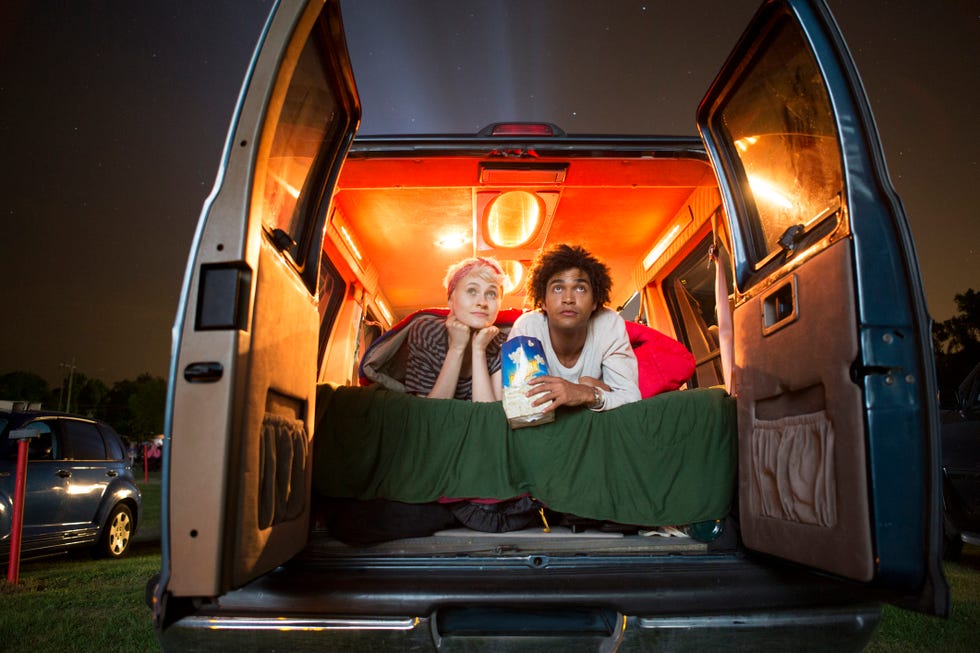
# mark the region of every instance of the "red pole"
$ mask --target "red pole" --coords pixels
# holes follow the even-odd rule
[[[28,439],[20,439],[18,443],[18,452],[15,482],[14,502],[12,508],[12,520],[11,537],[8,566],[7,583],[13,585],[18,584],[23,518],[23,508],[25,491],[28,453]]]
[[[147,454],[148,450],[148,446],[145,442],[143,445],[143,455],[144,477],[144,483],[148,483],[148,458]]]

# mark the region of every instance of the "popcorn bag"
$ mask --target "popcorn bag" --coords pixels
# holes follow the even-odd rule
[[[515,429],[555,421],[554,412],[542,413],[543,409],[550,403],[535,407],[531,405],[533,400],[524,394],[531,388],[527,382],[535,377],[547,375],[548,370],[541,340],[527,336],[518,336],[505,342],[502,349],[503,405],[510,426]]]

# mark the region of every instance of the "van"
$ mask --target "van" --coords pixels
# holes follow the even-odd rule
[[[205,203],[191,249],[174,329],[163,466],[162,568],[147,588],[156,631],[164,650],[511,650],[542,651],[861,650],[872,637],[884,603],[939,616],[949,611],[948,587],[942,573],[938,411],[927,314],[918,265],[904,211],[890,183],[867,98],[832,16],[821,0],[774,0],[763,3],[696,109],[699,136],[575,135],[554,124],[496,123],[475,134],[355,136],[361,112],[336,1],[284,0],[275,4],[247,74],[213,191]],[[525,310],[524,279],[533,256],[556,242],[582,245],[609,266],[613,280],[610,308],[691,353],[691,375],[634,404],[598,414],[563,409],[550,424],[510,430],[500,404],[423,399],[393,390],[363,364],[408,318],[447,303],[441,280],[448,265],[466,255],[491,256],[502,262],[510,280],[501,303],[512,314]],[[510,533],[484,533],[463,527],[366,544],[344,542],[327,508],[333,500],[388,500],[411,504],[450,495],[504,499],[519,490],[582,523],[533,523]]]

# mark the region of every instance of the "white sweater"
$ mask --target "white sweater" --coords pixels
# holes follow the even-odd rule
[[[547,317],[542,311],[537,310],[522,314],[513,324],[508,339],[518,336],[531,336],[539,339],[543,345],[550,374],[577,384],[582,376],[588,376],[600,379],[613,390],[605,392],[605,401],[601,410],[608,410],[641,399],[638,383],[638,372],[637,361],[628,337],[624,320],[619,314],[608,308],[599,308],[590,319],[587,338],[579,358],[572,367],[565,367],[560,363],[550,340]]]

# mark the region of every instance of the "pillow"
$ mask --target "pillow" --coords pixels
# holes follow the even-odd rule
[[[647,398],[663,392],[677,390],[691,378],[695,369],[695,360],[693,354],[680,342],[650,327],[634,322],[626,321],[627,333],[637,358],[639,377],[639,389],[643,398]]]

